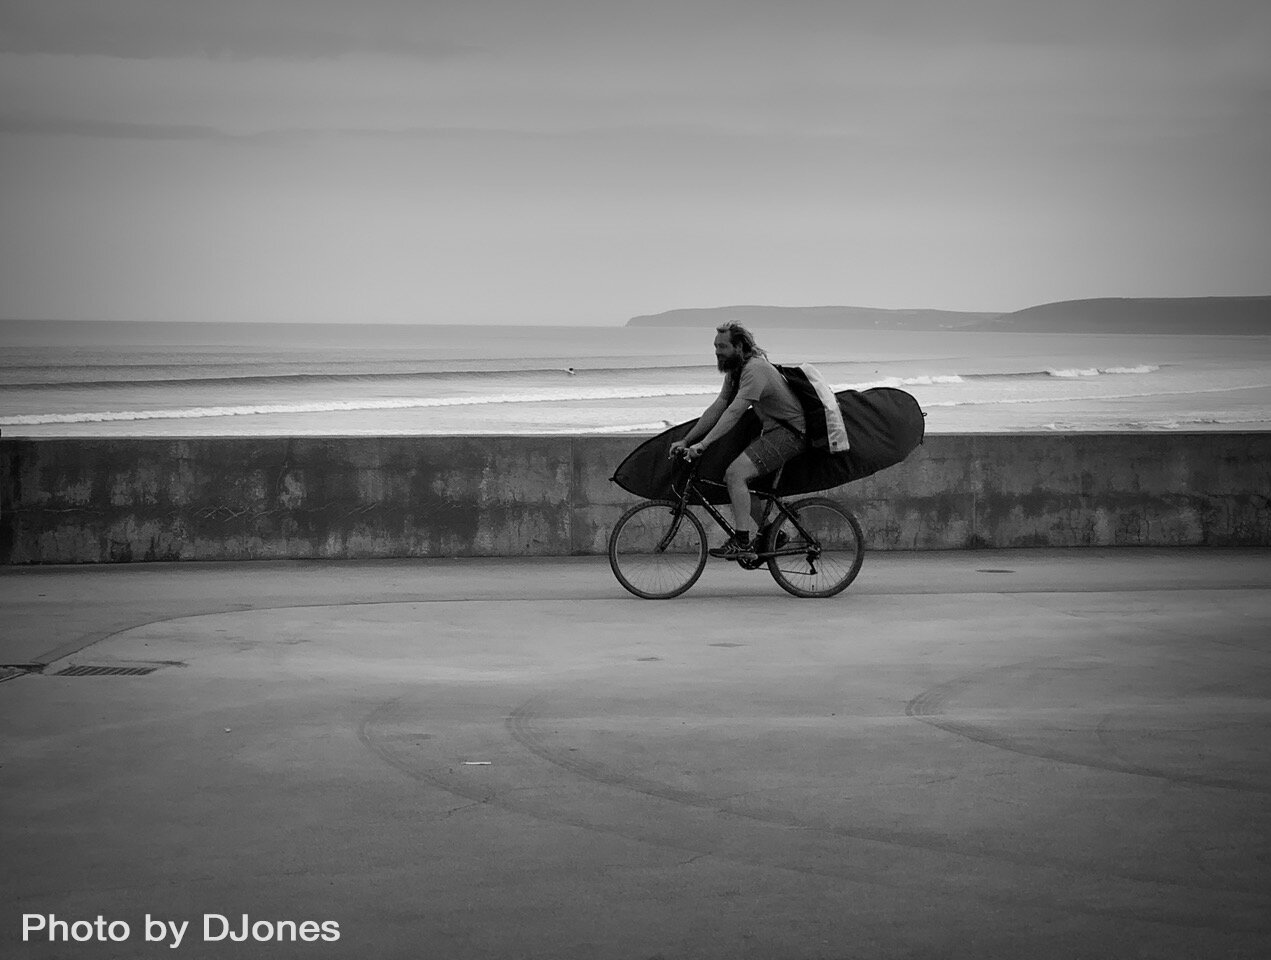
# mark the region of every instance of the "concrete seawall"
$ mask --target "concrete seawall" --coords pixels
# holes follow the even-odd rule
[[[196,560],[601,554],[613,522],[634,499],[607,479],[641,437],[502,436],[482,437],[87,439],[0,439],[0,562],[12,564]],[[871,549],[1069,546],[1271,546],[1271,433],[1187,433],[1035,435],[933,435],[902,465],[828,493],[858,513]]]

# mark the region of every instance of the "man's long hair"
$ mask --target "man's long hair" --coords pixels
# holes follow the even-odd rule
[[[753,334],[737,320],[729,320],[715,328],[717,333],[726,333],[733,347],[740,349],[744,360],[756,355],[767,357],[766,352],[757,343]]]
[[[753,334],[739,322],[735,320],[729,320],[717,327],[715,332],[726,334],[734,348],[740,350],[742,362],[728,372],[729,395],[727,400],[731,403],[739,391],[742,366],[754,356],[768,357],[766,353],[756,342]]]

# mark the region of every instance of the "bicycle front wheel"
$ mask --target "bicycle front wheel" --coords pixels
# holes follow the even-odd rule
[[[768,560],[769,571],[777,583],[786,591],[800,598],[826,598],[840,593],[855,579],[862,565],[864,552],[863,536],[859,523],[849,511],[830,499],[817,497],[803,500],[788,507],[794,518],[783,515],[774,530],[773,546],[777,553]]]
[[[637,504],[623,514],[616,524],[609,538],[608,553],[611,567],[618,581],[630,592],[644,599],[667,599],[680,595],[691,587],[701,575],[707,561],[707,537],[701,521],[689,510],[681,511],[677,503],[665,499]]]

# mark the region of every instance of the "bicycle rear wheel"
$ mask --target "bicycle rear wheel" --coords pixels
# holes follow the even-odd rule
[[[637,504],[623,514],[614,527],[609,539],[608,552],[611,568],[617,579],[627,590],[644,599],[668,599],[682,594],[698,580],[707,562],[707,538],[701,521],[689,509],[679,513],[679,504],[665,499]]]
[[[781,553],[768,559],[769,571],[777,583],[786,591],[800,598],[826,598],[840,593],[855,579],[863,563],[864,548],[862,531],[856,518],[839,504],[827,498],[804,499],[788,507],[798,523],[783,515],[775,527],[772,541],[775,546],[783,534],[787,538],[778,549]]]

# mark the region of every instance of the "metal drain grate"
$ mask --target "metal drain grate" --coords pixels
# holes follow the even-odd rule
[[[70,677],[101,676],[140,676],[149,674],[155,671],[158,667],[93,666],[78,665],[68,667],[58,672],[53,676]]]

